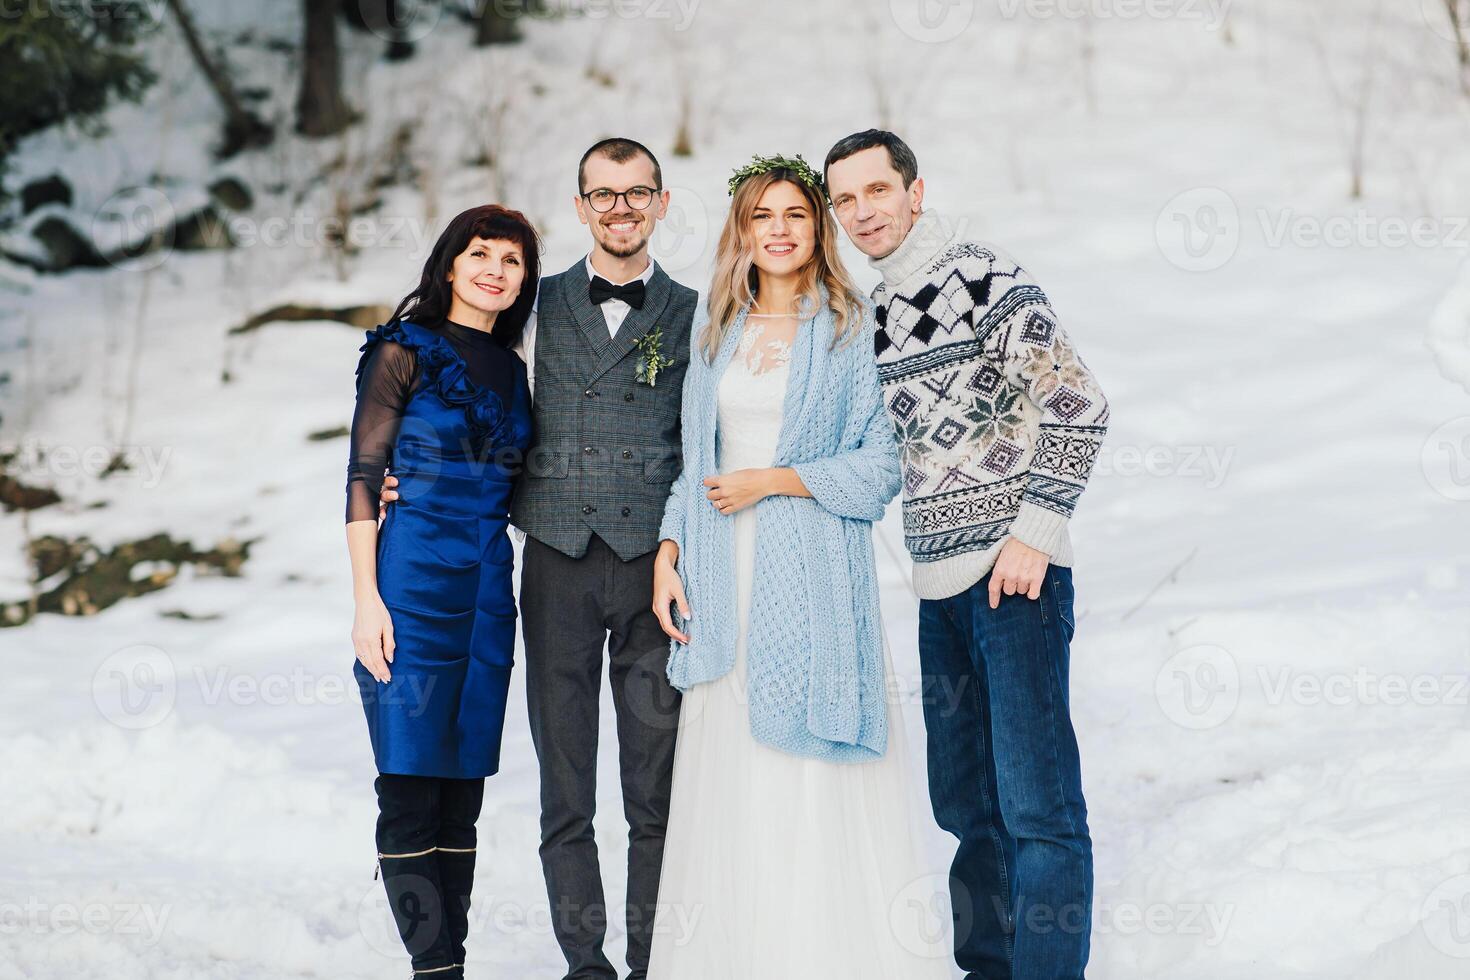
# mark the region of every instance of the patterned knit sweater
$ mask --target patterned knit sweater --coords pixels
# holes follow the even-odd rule
[[[1015,262],[993,247],[963,240],[940,215],[925,210],[897,250],[871,263],[884,277],[873,294],[879,326],[874,343],[886,406],[895,423],[903,466],[905,540],[915,563],[914,584],[920,598],[939,599],[959,594],[986,576],[1008,535],[1047,554],[1053,564],[1069,566],[1073,559],[1067,525],[1100,449],[1108,421],[1109,405],[1096,379],[1081,360],[1041,290]]]

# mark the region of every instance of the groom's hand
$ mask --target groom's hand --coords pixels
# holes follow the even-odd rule
[[[1014,538],[1009,538],[1003,545],[992,570],[989,590],[990,608],[998,608],[1002,594],[1008,595],[1025,594],[1030,600],[1038,599],[1049,562],[1049,555],[1029,546]]]
[[[397,500],[399,496],[392,488],[399,484],[395,476],[387,475],[384,480],[380,493],[379,521],[386,519],[386,508],[387,504]]]

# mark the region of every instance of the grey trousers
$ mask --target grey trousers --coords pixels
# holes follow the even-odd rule
[[[539,763],[541,787],[541,857],[548,890],[554,932],[568,963],[567,980],[618,977],[602,949],[608,920],[593,829],[596,800],[596,765],[603,651],[606,646],[616,716],[622,793],[629,833],[626,924],[629,980],[642,980],[647,969],[667,821],[680,697],[665,678],[670,644],[651,609],[654,551],[625,563],[595,534],[582,558],[572,558],[528,536],[525,543],[520,596],[530,727]]]

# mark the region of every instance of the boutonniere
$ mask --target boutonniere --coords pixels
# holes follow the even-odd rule
[[[673,364],[673,360],[665,356],[661,348],[661,329],[656,327],[636,341],[636,346],[641,355],[637,363],[636,380],[652,387],[656,385],[656,377],[659,371]]]

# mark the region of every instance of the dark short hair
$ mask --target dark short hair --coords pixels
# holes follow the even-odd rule
[[[910,187],[919,174],[916,157],[908,145],[894,133],[877,129],[869,129],[845,137],[837,142],[826,155],[823,171],[824,181],[830,168],[834,163],[871,148],[882,147],[886,149],[891,165],[899,173],[905,188]]]
[[[521,247],[525,270],[524,280],[516,300],[498,316],[491,337],[506,348],[513,348],[520,339],[533,308],[539,283],[539,238],[534,228],[522,213],[499,205],[487,204],[465,210],[452,219],[438,238],[424,265],[418,286],[398,304],[389,322],[405,320],[435,329],[449,314],[453,288],[446,278],[456,259],[475,238],[513,242]]]
[[[600,140],[586,150],[582,156],[578,168],[578,194],[583,193],[585,180],[585,167],[588,160],[595,155],[601,155],[616,163],[624,163],[640,155],[646,156],[653,166],[655,186],[655,190],[662,190],[661,167],[656,157],[646,146],[634,140],[618,137]]]

